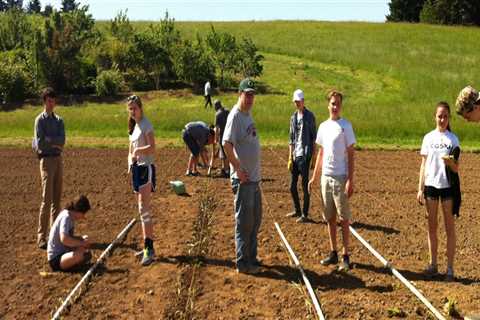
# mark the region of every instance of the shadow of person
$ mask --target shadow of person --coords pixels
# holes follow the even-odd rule
[[[372,225],[356,221],[350,225],[356,229],[364,229],[374,231],[380,231],[387,234],[398,234],[401,232],[400,231],[393,228],[379,225]]]
[[[412,270],[401,269],[395,268],[398,272],[402,274],[407,280],[412,281],[444,281],[445,275],[440,273],[434,276],[430,276],[421,271],[420,272]],[[356,263],[355,266],[357,268],[366,270],[378,273],[385,274],[393,275],[389,268],[381,267],[359,263]],[[456,276],[454,281],[466,285],[480,283],[480,279],[460,277]]]

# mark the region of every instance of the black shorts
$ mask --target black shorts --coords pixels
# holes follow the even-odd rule
[[[452,188],[444,188],[440,189],[430,186],[425,186],[424,189],[424,198],[426,199],[437,200],[441,199],[442,203],[444,201],[451,200],[453,197],[453,192]]]
[[[60,264],[62,255],[61,254],[50,260],[48,261],[50,266],[53,272],[54,271],[62,271]]]
[[[183,134],[182,136],[185,143],[188,147],[190,151],[194,157],[198,157],[200,153],[201,149],[201,148],[195,140],[190,134],[188,131],[188,129],[184,129],[186,130],[183,130]]]
[[[155,166],[152,164],[147,166],[141,165],[134,163],[132,166],[132,183],[134,191],[138,193],[140,188],[146,184],[151,183],[151,191],[154,192],[156,188],[156,177]]]

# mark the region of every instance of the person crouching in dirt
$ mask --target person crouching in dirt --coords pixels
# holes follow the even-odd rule
[[[438,274],[437,261],[437,254],[438,244],[437,237],[438,217],[437,212],[440,199],[443,211],[447,240],[447,264],[446,281],[454,281],[454,272],[453,268],[455,251],[455,224],[454,215],[459,215],[460,199],[460,189],[458,175],[460,147],[458,138],[451,132],[449,123],[450,115],[450,108],[447,102],[441,102],[437,104],[435,113],[436,129],[425,135],[420,152],[422,159],[419,174],[419,181],[417,197],[417,201],[422,205],[425,198],[428,222],[428,242],[430,253],[430,262],[425,270],[426,276],[434,276]]]
[[[337,213],[339,216],[342,229],[343,251],[343,258],[339,268],[340,271],[348,271],[350,267],[349,250],[349,228],[351,217],[348,198],[353,194],[354,158],[354,145],[356,141],[353,129],[351,123],[341,117],[342,104],[343,98],[342,94],[336,90],[332,90],[328,95],[328,101],[329,119],[321,123],[318,129],[316,142],[319,146],[318,154],[313,175],[308,186],[311,193],[311,185],[317,180],[321,171],[321,191],[324,209],[324,219],[327,221],[330,241],[331,252],[327,258],[320,261],[322,265],[338,264],[338,260],[336,234],[337,232]]]
[[[254,82],[248,78],[241,81],[239,87],[239,98],[237,103],[232,109],[228,117],[222,142],[228,159],[230,163],[232,189],[234,194],[236,259],[237,272],[253,274],[261,272],[257,256],[257,236],[260,228],[262,217],[262,199],[259,184],[261,180],[260,155],[260,144],[255,125],[251,113],[254,102],[255,94]]]
[[[223,107],[220,101],[216,100],[214,103],[214,107],[216,112],[215,119],[214,129],[215,133],[215,143],[219,145],[219,149],[218,152],[221,163],[221,177],[227,178],[230,176],[229,171],[229,166],[222,143],[223,136],[229,111]],[[212,167],[213,167],[215,150],[213,149],[208,173],[210,176]]]
[[[129,141],[128,167],[132,175],[132,180],[133,190],[136,196],[142,227],[144,242],[144,250],[138,254],[142,254],[141,264],[144,266],[150,265],[155,259],[155,254],[153,242],[153,221],[151,205],[151,194],[156,190],[156,172],[154,162],[155,142],[153,126],[144,115],[143,106],[140,97],[133,95],[127,98],[127,106],[129,117],[128,125]]]
[[[82,194],[72,202],[62,211],[58,215],[50,230],[47,248],[48,263],[53,271],[67,271],[81,264],[88,263],[91,258],[91,254],[88,250],[91,243],[88,236],[84,235],[80,237],[74,235],[74,222],[78,220],[85,219],[86,214],[91,208],[88,198]]]
[[[208,163],[209,163],[207,150],[205,148],[206,144],[207,145],[213,144],[212,154],[214,152],[215,146],[215,133],[212,126],[211,128],[205,123],[201,121],[197,121],[195,122],[191,122],[186,124],[184,129],[182,132],[182,137],[185,143],[189,149],[191,153],[189,157],[187,168],[185,175],[188,176],[198,176],[198,172],[197,167],[199,164],[199,156],[201,156],[203,161],[204,166],[207,167]]]
[[[473,122],[480,122],[480,95],[478,91],[470,86],[468,86],[461,90],[456,100],[456,110],[457,114],[461,115],[465,120]]]

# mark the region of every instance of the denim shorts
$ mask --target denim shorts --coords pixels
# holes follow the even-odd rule
[[[153,164],[145,166],[134,163],[132,166],[132,183],[134,192],[138,193],[140,188],[149,183],[151,183],[151,191],[154,192],[156,188],[156,172],[155,167]]]
[[[441,199],[442,203],[444,201],[451,200],[453,197],[453,191],[451,187],[439,189],[431,186],[425,186],[424,189],[424,198],[426,199],[437,200]]]
[[[62,271],[60,264],[62,255],[62,253],[51,260],[48,261],[50,266],[53,272],[54,271]]]

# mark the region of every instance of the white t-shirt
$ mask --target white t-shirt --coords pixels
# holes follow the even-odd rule
[[[74,223],[73,219],[69,216],[69,211],[65,209],[66,210],[61,211],[57,217],[50,230],[47,249],[47,255],[49,261],[56,257],[65,253],[72,250],[64,245],[63,244],[60,239],[60,234],[63,233],[73,237],[74,231]]]
[[[323,149],[322,175],[337,176],[348,176],[348,162],[347,147],[348,147],[356,143],[356,141],[352,126],[350,122],[342,118],[338,120],[327,120],[320,124],[317,134],[316,143],[322,147]]]
[[[299,157],[304,155],[304,152],[302,142],[303,121],[303,113],[297,112],[297,127],[295,128],[297,136],[297,141],[295,141],[295,157]]]
[[[147,144],[147,135],[151,132],[153,132],[153,127],[146,117],[143,117],[141,121],[135,125],[134,130],[128,139],[132,142],[132,152],[136,148],[146,146]],[[154,163],[154,155],[141,155],[137,157],[137,164],[147,166]]]
[[[424,137],[420,153],[422,156],[426,156],[425,169],[425,185],[434,187],[439,189],[451,187],[448,182],[445,168],[445,164],[442,157],[450,154],[451,150],[459,145],[459,141],[455,134],[454,134],[449,131],[441,132],[436,129],[426,134]]]

